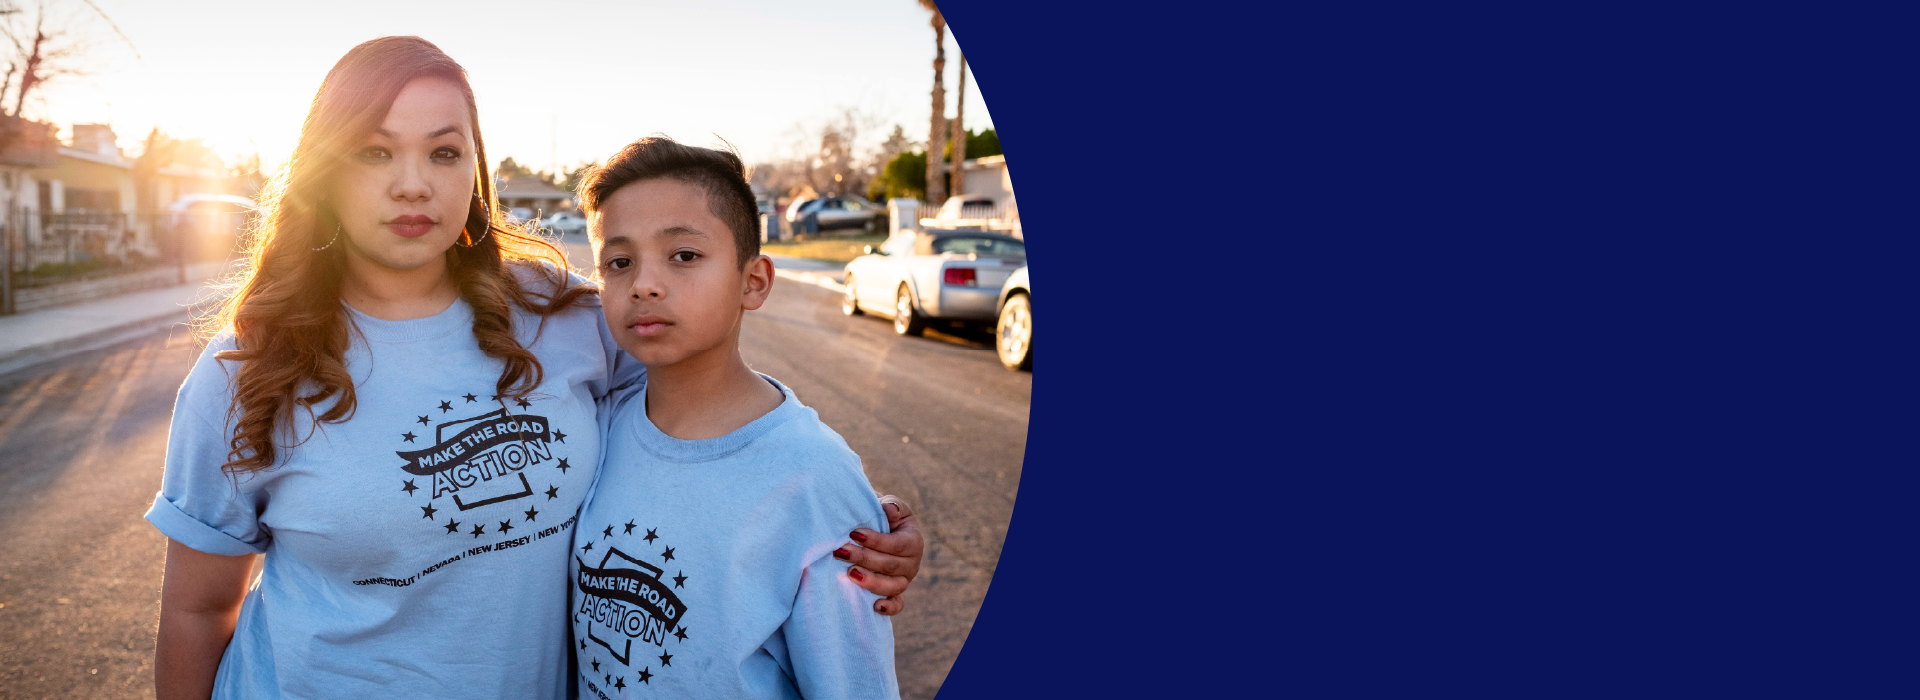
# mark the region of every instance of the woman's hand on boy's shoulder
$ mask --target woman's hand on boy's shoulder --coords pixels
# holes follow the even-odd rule
[[[875,611],[884,615],[895,615],[905,608],[901,597],[917,574],[924,552],[924,538],[919,530],[916,517],[903,500],[891,495],[879,498],[888,517],[890,534],[861,527],[848,534],[855,542],[834,552],[836,558],[852,563],[849,574],[861,587],[883,597],[874,604]]]

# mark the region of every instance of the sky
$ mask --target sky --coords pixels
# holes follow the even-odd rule
[[[467,1],[455,2],[332,0],[328,2],[92,0],[119,30],[119,34],[82,0],[48,0],[53,23],[74,29],[93,46],[81,61],[91,74],[59,77],[46,84],[44,100],[28,104],[27,117],[68,127],[72,123],[110,123],[129,155],[154,125],[176,138],[203,138],[229,158],[258,152],[269,169],[285,161],[296,140],[299,124],[326,71],[353,45],[382,35],[417,35],[432,41],[467,68],[476,95],[489,157],[496,163],[505,156],[540,170],[600,159],[636,138],[658,132],[698,146],[731,142],[751,163],[790,153],[802,129],[813,129],[852,106],[879,122],[862,140],[875,145],[898,123],[915,142],[927,138],[934,45],[929,13],[912,0],[849,0],[827,4],[758,1],[702,2]],[[969,73],[965,123],[974,130],[993,126],[980,90]],[[958,47],[950,26],[947,38],[947,114],[953,114],[958,79]]]

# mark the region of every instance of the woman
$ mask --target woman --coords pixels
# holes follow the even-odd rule
[[[332,68],[312,103],[291,161],[265,194],[267,210],[254,240],[251,271],[216,319],[218,332],[182,387],[175,409],[163,487],[147,517],[169,538],[156,666],[158,697],[565,697],[567,690],[567,561],[573,517],[595,477],[600,445],[595,402],[642,372],[609,338],[592,289],[564,274],[564,260],[552,246],[498,222],[472,91],[459,65],[423,39],[390,36],[355,47]],[[918,566],[920,535],[907,521],[893,537],[867,531],[853,561],[883,575],[860,576],[880,595],[898,595]],[[247,591],[252,566],[264,554],[260,583]],[[897,613],[897,598],[875,608]]]

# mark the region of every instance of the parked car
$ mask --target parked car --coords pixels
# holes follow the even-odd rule
[[[931,321],[954,321],[984,324],[996,321],[999,311],[999,292],[1014,271],[1025,266],[1024,242],[1013,237],[991,232],[930,229],[901,229],[876,249],[868,245],[867,253],[847,263],[842,311],[851,316],[870,311],[892,314],[895,331],[902,335],[920,335]]]
[[[236,195],[195,193],[184,195],[169,204],[160,222],[166,256],[180,255],[189,260],[215,260],[239,250],[244,230],[250,218],[258,213],[260,207],[254,200]]]
[[[585,234],[587,223],[585,218],[574,212],[556,212],[542,219],[541,227],[561,235],[578,234]]]
[[[795,202],[789,206],[784,219],[795,231],[809,231],[808,221],[814,222],[810,228],[814,231],[841,228],[861,228],[873,230],[882,226],[887,213],[885,207],[855,196],[831,196]]]
[[[533,210],[523,207],[514,207],[507,211],[507,219],[509,223],[516,225],[521,225],[533,220],[535,217]]]
[[[996,326],[996,348],[1003,365],[1010,369],[1032,371],[1032,330],[1030,288],[1027,266],[1022,266],[1007,279],[1000,292],[998,320]]]
[[[944,222],[969,221],[982,221],[997,217],[999,207],[998,203],[993,197],[985,195],[957,195],[949,198],[936,213],[934,219]]]

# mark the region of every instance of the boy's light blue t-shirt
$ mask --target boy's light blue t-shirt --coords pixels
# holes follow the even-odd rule
[[[849,579],[846,564],[831,556],[857,527],[886,532],[887,520],[855,453],[785,387],[768,378],[786,397],[778,408],[730,434],[709,440],[680,440],[664,434],[647,418],[644,386],[622,396],[612,410],[602,471],[575,530],[571,563],[573,640],[581,698],[898,698],[891,624],[871,607],[878,598]]]
[[[168,537],[196,550],[223,555],[265,554],[262,575],[248,594],[216,679],[214,698],[364,698],[368,697],[555,698],[567,696],[567,566],[572,520],[594,481],[601,443],[595,400],[642,371],[612,341],[596,303],[541,319],[515,308],[515,332],[541,362],[545,380],[525,402],[493,397],[502,363],[482,354],[472,333],[473,311],[463,299],[434,317],[395,322],[348,311],[358,331],[344,359],[357,390],[357,408],[349,421],[312,430],[299,420],[301,444],[280,448],[281,465],[233,480],[220,470],[230,448],[231,363],[215,360],[214,353],[234,347],[230,335],[214,339],[187,378],[176,403],[162,488],[146,517]]]

